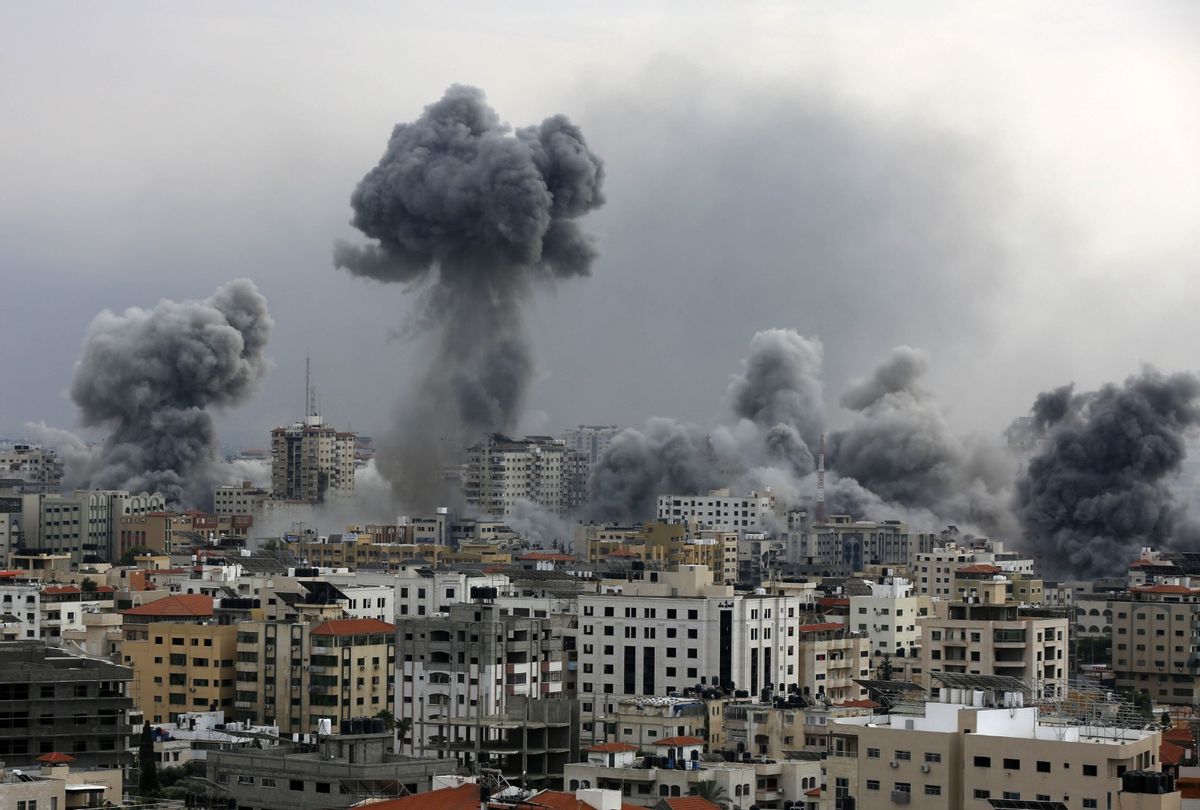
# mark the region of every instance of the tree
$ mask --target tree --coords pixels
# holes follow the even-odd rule
[[[1164,709],[1161,716],[1161,723],[1164,729],[1170,729],[1173,725],[1173,720],[1169,710]]]
[[[145,720],[142,731],[138,757],[139,771],[139,792],[143,795],[154,795],[159,790],[159,785],[156,756],[153,747],[153,737],[150,722]]]
[[[892,663],[890,654],[885,654],[880,662],[877,673],[878,679],[882,681],[892,681],[894,678],[894,669]]]
[[[145,547],[137,546],[126,551],[119,560],[118,564],[122,566],[130,566],[135,564],[137,556],[150,553],[150,549]]]
[[[723,786],[714,780],[699,781],[692,790],[691,794],[718,805],[724,806],[728,806],[729,802],[729,798]]]
[[[80,584],[81,591],[85,593],[94,593],[97,591],[98,587],[97,583],[89,577],[85,577]]]

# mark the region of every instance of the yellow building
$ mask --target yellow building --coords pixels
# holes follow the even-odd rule
[[[483,542],[476,542],[472,543],[460,543],[457,550],[443,549],[440,560],[447,563],[479,563],[493,565],[506,565],[512,563],[512,555],[507,549],[495,543]]]
[[[236,692],[234,702],[234,719],[263,723],[277,723],[282,733],[312,733],[321,719],[329,719],[336,729],[341,721],[394,711],[395,626],[375,619],[334,619],[321,622],[254,621],[236,624]]]
[[[236,634],[234,626],[215,624],[212,597],[188,594],[168,596],[123,612],[123,636],[120,653],[122,662],[134,670],[133,697],[135,704],[151,723],[173,722],[181,712],[231,709],[234,697]]]
[[[694,531],[688,525],[657,522],[652,522],[638,528],[583,526],[576,534],[586,542],[588,562],[598,563],[609,557],[625,557],[658,564],[665,569],[687,565],[705,565],[714,573],[714,584],[734,584],[737,579],[737,533],[711,530]]]
[[[437,564],[446,548],[430,544],[379,542],[378,537],[370,533],[349,532],[327,538],[301,540],[296,553],[311,565],[325,567],[357,569],[362,568],[390,568],[399,567],[418,559]]]

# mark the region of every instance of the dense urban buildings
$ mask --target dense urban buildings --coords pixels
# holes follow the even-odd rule
[[[567,431],[562,435],[567,448],[585,456],[589,465],[595,465],[606,450],[614,437],[620,432],[621,428],[617,426],[600,426],[581,425]]]
[[[585,455],[569,448],[564,441],[544,436],[529,436],[517,441],[496,433],[469,448],[463,479],[463,493],[468,504],[489,515],[502,516],[510,514],[523,502],[528,502],[552,513],[566,516],[582,504],[587,478],[589,463]]]

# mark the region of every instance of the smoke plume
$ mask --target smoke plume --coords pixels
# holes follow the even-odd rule
[[[851,478],[882,501],[909,509],[926,510],[946,521],[980,528],[989,533],[1008,537],[1015,528],[1007,504],[1009,486],[1014,472],[1008,455],[995,443],[963,439],[952,432],[938,402],[919,384],[927,368],[927,358],[918,350],[901,345],[867,378],[851,386],[841,397],[842,406],[858,414],[850,427],[829,437],[829,463],[841,478]]]
[[[595,519],[631,521],[653,517],[658,494],[697,493],[728,485],[744,489],[778,488],[785,499],[797,479],[814,471],[814,449],[824,420],[821,379],[822,345],[791,330],[775,329],[757,332],[739,372],[733,376],[726,395],[734,421],[711,431],[665,418],[650,419],[644,431],[628,428],[615,436],[594,469],[589,484],[589,515]]]
[[[1082,578],[1119,574],[1143,545],[1166,546],[1194,541],[1198,535],[1168,486],[1184,460],[1186,435],[1200,423],[1200,379],[1186,372],[1167,376],[1149,368],[1121,384],[1108,384],[1096,392],[1077,393],[1069,386],[1039,395],[1033,407],[1033,424],[1041,443],[1016,486],[1016,509],[1031,546],[1042,555],[1048,572]]]
[[[265,299],[250,280],[239,279],[222,286],[208,300],[181,302],[163,300],[153,309],[130,308],[119,314],[106,310],[96,317],[89,328],[70,392],[85,426],[111,430],[102,446],[84,461],[80,452],[72,455],[76,467],[67,476],[88,487],[160,492],[173,504],[200,505],[211,499],[217,444],[210,408],[233,407],[249,398],[269,366],[264,354],[272,326]]]
[[[447,452],[486,433],[512,431],[519,417],[534,366],[522,318],[522,302],[532,288],[566,278],[589,275],[596,248],[575,220],[603,204],[603,163],[589,149],[579,129],[562,115],[513,132],[485,102],[482,90],[455,84],[415,122],[396,124],[380,163],[366,174],[352,195],[353,225],[375,243],[362,246],[337,243],[334,264],[366,279],[426,286],[419,326],[433,331],[434,350],[428,370],[403,409],[398,435],[380,462],[392,481],[402,480],[412,505],[429,506],[440,493],[441,462]]]

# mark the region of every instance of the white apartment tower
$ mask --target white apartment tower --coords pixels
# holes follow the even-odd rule
[[[355,453],[356,435],[352,432],[342,432],[323,424],[321,416],[313,415],[289,426],[274,428],[271,435],[272,471],[272,495],[275,499],[297,501],[313,504],[350,497],[354,491]]]
[[[660,522],[697,524],[700,528],[721,531],[763,531],[769,528],[766,524],[774,516],[776,504],[775,497],[769,490],[763,493],[751,492],[747,495],[731,495],[728,489],[710,491],[707,495],[660,495],[657,500],[657,518]]]
[[[555,514],[567,514],[583,503],[589,463],[584,455],[568,448],[564,441],[545,436],[531,436],[517,441],[499,434],[492,434],[485,440],[469,448],[463,483],[464,495],[469,504],[490,515],[501,516],[509,514],[519,501],[530,501]]]
[[[622,429],[617,426],[602,426],[580,425],[575,428],[567,431],[563,434],[563,438],[568,448],[586,456],[589,466],[595,465],[604,453],[611,441]]]

